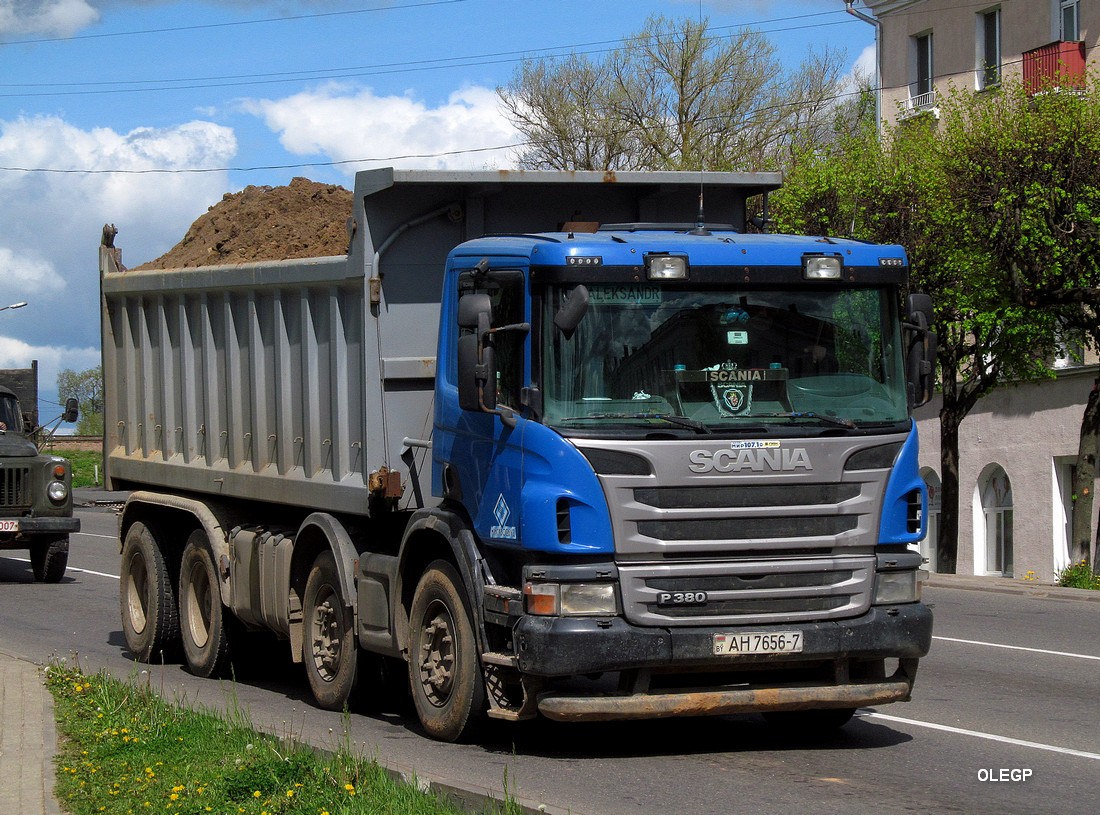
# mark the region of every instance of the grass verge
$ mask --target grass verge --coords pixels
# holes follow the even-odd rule
[[[1057,585],[1065,587],[1100,590],[1100,575],[1094,574],[1088,562],[1082,559],[1081,561],[1071,564],[1058,571],[1056,575],[1056,581]]]
[[[46,670],[46,683],[54,698],[58,735],[56,798],[73,815],[164,813],[171,815],[361,815],[383,813],[398,815],[457,815],[466,811],[449,801],[396,780],[376,763],[354,755],[346,737],[330,756],[255,730],[241,711],[223,715],[170,704],[139,679],[123,683],[102,672],[91,676],[65,663],[53,663]],[[522,810],[509,800],[485,812],[497,815],[518,815]]]
[[[54,455],[58,455],[69,460],[72,467],[72,487],[80,487],[97,486],[103,480],[102,452],[98,451],[68,449],[64,450],[49,451]],[[97,473],[99,481],[96,481]]]

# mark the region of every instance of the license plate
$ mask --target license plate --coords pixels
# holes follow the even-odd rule
[[[14,519],[0,519],[0,532],[18,532],[20,529],[19,521]]]
[[[799,632],[747,632],[743,633],[713,634],[713,651],[715,655],[764,654],[801,653],[803,649],[803,634]]]

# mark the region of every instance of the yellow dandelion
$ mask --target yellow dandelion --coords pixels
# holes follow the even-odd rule
[[[253,797],[257,799],[261,797],[261,792],[257,790],[253,792]]]
[[[179,794],[175,792],[174,792],[169,795],[171,801],[175,801],[179,799]]]
[[[286,796],[288,799],[293,798],[295,794],[295,790],[287,790],[286,792]]]

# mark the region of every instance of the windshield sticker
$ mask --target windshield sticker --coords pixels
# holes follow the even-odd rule
[[[657,286],[635,285],[612,286],[608,285],[594,285],[588,287],[589,295],[589,301],[591,305],[627,305],[660,306],[662,301],[661,288]]]
[[[745,414],[750,410],[752,397],[752,384],[711,383],[710,388],[718,414],[723,417],[732,417]]]
[[[732,345],[748,345],[748,331],[727,331],[727,344]]]

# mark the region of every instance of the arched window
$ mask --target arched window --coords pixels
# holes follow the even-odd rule
[[[985,555],[985,572],[1009,577],[1013,575],[1013,547],[1012,534],[1013,502],[1010,480],[1002,467],[993,464],[986,472],[980,484],[981,516],[984,526],[983,535]]]
[[[928,504],[927,535],[920,545],[920,551],[926,562],[925,568],[933,572],[939,572],[938,559],[938,534],[941,505],[941,481],[935,471],[930,468],[923,468],[920,472],[928,490]]]

